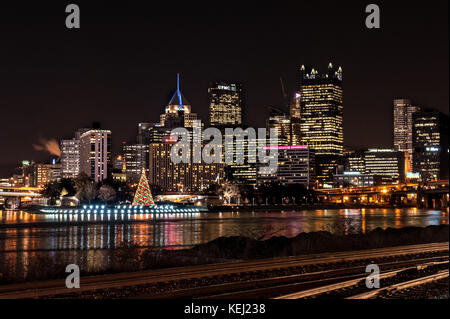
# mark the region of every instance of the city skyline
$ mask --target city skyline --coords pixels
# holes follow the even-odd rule
[[[77,128],[89,126],[93,121],[100,121],[103,127],[113,131],[113,154],[120,152],[121,142],[133,140],[138,122],[156,122],[174,91],[176,72],[182,76],[182,90],[203,122],[208,123],[208,83],[212,81],[243,82],[244,100],[243,112],[245,124],[256,127],[264,127],[268,106],[283,107],[283,96],[279,78],[283,78],[290,98],[297,89],[298,70],[302,64],[314,66],[324,73],[329,62],[342,66],[345,74],[344,93],[344,145],[355,147],[392,147],[392,100],[399,98],[409,98],[422,107],[430,107],[448,114],[448,48],[442,40],[448,32],[440,26],[446,19],[434,19],[433,14],[440,15],[448,4],[441,1],[434,9],[409,6],[403,15],[398,16],[399,9],[382,2],[383,14],[381,30],[372,31],[363,28],[364,6],[356,6],[346,13],[340,8],[328,5],[319,12],[324,17],[320,25],[312,23],[306,14],[318,8],[313,4],[299,4],[299,18],[285,23],[270,32],[265,29],[271,26],[258,24],[257,12],[266,18],[272,16],[261,8],[247,20],[234,16],[229,22],[221,15],[208,31],[201,31],[200,24],[205,21],[200,19],[197,24],[188,23],[174,26],[160,18],[143,20],[142,16],[125,15],[125,21],[135,21],[129,26],[112,26],[117,46],[113,46],[108,16],[117,17],[119,8],[110,7],[94,22],[89,15],[89,9],[97,13],[95,6],[84,5],[83,10],[87,11],[85,23],[79,32],[89,40],[81,40],[77,34],[69,34],[62,27],[51,30],[58,23],[54,17],[31,32],[24,26],[12,26],[13,32],[6,34],[5,42],[11,50],[1,53],[2,60],[10,62],[3,69],[0,81],[4,88],[0,100],[3,107],[12,106],[7,112],[11,120],[0,128],[2,135],[14,132],[17,139],[2,139],[1,150],[8,150],[0,160],[0,167],[13,166],[24,159],[42,161],[49,156],[32,148],[40,137],[59,140],[70,137]],[[204,35],[215,33],[222,35],[224,26],[243,31],[236,35],[236,43],[207,54],[204,49],[210,41]],[[36,31],[47,48],[35,53],[31,62],[24,60],[24,46],[11,36],[15,34],[31,45]],[[171,53],[161,60],[161,53],[173,43],[169,39],[178,34],[181,47],[191,54],[181,56]],[[162,28],[164,32],[145,45],[139,43],[136,38],[156,26]],[[274,53],[284,40],[294,36],[298,31],[304,39],[289,43],[295,52]],[[343,43],[334,40],[324,44],[314,38],[325,37],[328,31],[338,36],[341,31]],[[349,17],[348,21],[331,29],[335,20],[332,9]],[[88,59],[86,48],[92,45],[98,54]],[[23,12],[23,17],[30,17],[33,10],[45,10],[33,6]],[[276,8],[272,17],[278,22],[280,8]],[[413,50],[415,41],[428,44]],[[390,49],[403,48],[408,52],[402,54]],[[420,22],[414,22],[414,16],[424,14]],[[352,29],[356,37],[343,36]],[[249,36],[261,34],[265,35],[249,41]],[[57,46],[63,38],[67,37],[65,45]],[[423,51],[424,47],[433,48],[433,53]],[[19,113],[27,112],[30,116],[20,118]],[[36,18],[30,18],[28,25],[34,25]],[[27,93],[19,98],[19,88]],[[136,30],[139,22],[143,23],[141,30]],[[389,48],[388,58],[382,53]],[[194,44],[204,43],[194,50]],[[18,74],[26,80],[19,82]],[[215,60],[214,68],[207,68]],[[292,18],[292,14],[286,13],[286,18]],[[191,47],[187,45],[190,40],[194,41]],[[66,62],[67,68],[59,67]],[[309,41],[315,45],[304,45]],[[400,44],[397,40],[404,35]],[[91,41],[98,38],[98,44]]]

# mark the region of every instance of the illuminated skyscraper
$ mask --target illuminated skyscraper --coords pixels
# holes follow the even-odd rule
[[[106,179],[111,169],[111,132],[112,131],[98,128],[93,128],[86,131],[80,135],[80,171],[85,173],[96,182]]]
[[[438,179],[449,179],[449,117],[443,113],[433,110],[424,110],[413,115],[413,137],[414,157],[413,164],[414,172],[419,173],[422,180],[426,181]]]
[[[165,109],[165,113],[160,115],[160,125],[166,128],[171,128],[182,127],[191,128],[193,127],[193,123],[197,118],[197,113],[191,113],[191,106],[180,90],[180,78],[178,73],[177,75],[177,88],[174,94]]]
[[[148,172],[149,146],[148,144],[140,144],[134,143],[132,144],[123,144],[123,151],[125,162],[125,166],[126,178],[127,182],[133,184],[138,183],[142,174],[142,170],[144,170],[146,175]]]
[[[293,146],[275,146],[278,152],[277,165],[277,172],[270,174],[258,173],[257,180],[258,185],[273,183],[278,183],[285,185],[301,184],[307,187],[313,186],[315,181],[315,169],[314,152],[310,150],[304,145],[297,145]],[[265,165],[258,163],[258,168]],[[273,146],[266,146],[265,149],[269,149]]]
[[[337,155],[341,156],[343,152],[343,98],[342,75],[342,68],[335,69],[330,62],[328,68],[328,72],[324,74],[319,74],[319,72],[313,68],[308,74],[303,65],[300,70],[301,85],[300,89],[301,101],[301,135],[302,144],[306,145],[315,151],[316,155]]]
[[[291,146],[291,120],[290,116],[279,109],[274,107],[269,107],[269,116],[266,121],[266,127],[268,133],[271,128],[275,130],[277,135],[279,139],[285,139]]]
[[[407,168],[405,169],[410,172],[412,171],[413,153],[413,114],[421,109],[416,106],[412,105],[411,100],[405,99],[395,99],[393,102],[393,107],[394,125],[393,129],[394,143],[394,149],[397,151],[408,152],[408,161],[406,164]]]
[[[296,92],[294,98],[291,103],[290,107],[291,129],[291,139],[290,144],[293,145],[300,145],[301,143],[301,120],[300,122],[301,116],[301,94],[298,92]]]
[[[174,163],[171,158],[170,153],[172,147],[176,141],[167,137],[163,142],[157,143],[151,143],[149,146],[149,183],[160,187],[163,192],[179,192],[181,193],[202,191],[212,184],[219,184],[223,179],[223,163],[206,163],[202,161],[201,163],[193,163],[191,150],[189,157],[191,159],[189,163]]]
[[[300,103],[301,107],[300,118],[300,124],[301,144],[306,145],[315,152],[317,169],[316,174],[319,188],[324,183],[331,185],[333,181],[333,174],[337,165],[341,164],[343,151],[343,72],[341,67],[335,69],[331,63],[328,66],[327,73],[321,74],[313,68],[308,72],[303,64],[300,70]]]
[[[79,139],[74,138],[70,139],[61,140],[60,144],[61,152],[61,159],[60,157],[61,165],[61,174],[62,178],[75,178],[79,175],[80,169],[80,143]]]
[[[210,121],[210,125],[215,126],[238,125],[242,124],[242,84],[238,83],[212,82],[209,86],[208,91],[209,99]]]

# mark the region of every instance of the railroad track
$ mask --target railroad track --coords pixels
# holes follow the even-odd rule
[[[322,286],[317,288],[310,289],[276,297],[275,299],[292,299],[315,298],[336,298],[343,297],[349,299],[364,299],[375,298],[380,294],[386,292],[397,291],[419,286],[435,281],[448,278],[449,271],[448,268],[449,264],[448,260],[440,262],[434,262],[416,265],[415,267],[404,268],[380,274],[379,278],[381,283],[381,288],[368,291],[369,290],[365,285],[365,277],[356,279],[341,281],[335,284]],[[435,272],[429,276],[428,272]],[[361,293],[362,290],[366,292]]]
[[[315,254],[302,256],[228,263],[167,269],[143,271],[136,273],[127,273],[86,277],[81,277],[81,288],[74,290],[66,289],[64,280],[57,280],[42,282],[0,286],[0,298],[34,298],[66,296],[73,298],[81,295],[98,294],[108,297],[108,290],[118,292],[146,286],[159,285],[163,283],[176,284],[182,282],[198,282],[217,290],[206,294],[206,296],[220,293],[220,285],[208,283],[210,281],[226,284],[236,284],[232,289],[244,290],[251,285],[276,285],[281,281],[284,285],[306,280],[310,284],[316,280],[328,280],[329,285],[334,280],[352,279],[356,276],[361,276],[362,265],[375,261],[390,267],[401,267],[400,262],[404,266],[411,262],[430,262],[444,259],[448,260],[449,242],[441,243],[427,244],[354,251]],[[167,293],[173,293],[173,297],[182,296],[181,289],[171,289]],[[195,291],[195,286],[188,286],[195,296],[204,296],[203,292]],[[149,296],[147,292],[130,294],[135,297]],[[240,281],[241,277],[246,277],[250,280],[246,282]],[[277,276],[272,273],[283,273],[287,274]],[[222,286],[222,292],[230,288]],[[321,272],[313,270],[317,268],[322,268]],[[305,273],[301,273],[303,268],[308,269]],[[164,291],[158,294],[164,298]]]
[[[364,278],[368,275],[365,271],[366,266],[355,266],[315,272],[283,276],[240,282],[234,282],[195,288],[182,289],[171,291],[161,294],[146,296],[143,298],[155,299],[188,298],[213,299],[246,299],[265,298],[285,292],[303,290],[341,282],[344,280],[358,280]],[[380,269],[387,270],[395,269],[398,271],[409,267],[411,269],[420,265],[441,262],[449,259],[448,255],[443,256],[415,259],[411,260],[379,264]]]
[[[348,299],[371,299],[376,298],[380,296],[385,297],[394,297],[407,296],[408,294],[413,296],[419,292],[423,294],[423,290],[429,289],[430,284],[437,283],[440,285],[440,283],[446,284],[447,292],[447,298],[448,296],[448,286],[449,270],[447,269],[431,275],[391,285],[387,287],[381,288],[374,291],[364,293],[349,297]],[[411,293],[411,290],[415,292]]]

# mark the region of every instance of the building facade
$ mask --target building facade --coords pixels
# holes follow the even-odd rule
[[[399,152],[392,149],[370,149],[365,152],[365,173],[368,174],[381,176],[381,184],[392,184],[400,182],[404,182],[405,178],[405,160],[408,152]]]
[[[413,121],[413,142],[414,152],[413,169],[415,173],[419,173],[420,177],[423,181],[429,181],[449,178],[448,168],[449,164],[449,117],[443,113],[433,110],[424,110],[414,114]]]
[[[327,73],[321,74],[313,68],[308,73],[303,65],[300,70],[301,85],[300,90],[301,102],[301,137],[302,145],[306,145],[310,148],[315,151],[316,155],[335,155],[342,156],[343,150],[343,77],[342,68],[335,69],[330,62]]]
[[[345,171],[341,174],[333,174],[333,187],[341,187],[339,186],[347,187],[368,187],[375,186],[381,184],[382,179],[381,176],[370,174],[364,174],[357,171]]]
[[[160,115],[160,126],[167,128],[174,128],[181,127],[192,128],[194,121],[198,119],[197,114],[191,112],[191,105],[181,92],[180,89],[180,78],[178,73],[177,75],[177,88],[174,94],[165,108],[165,113]]]
[[[301,107],[300,120],[300,126],[301,144],[307,146],[315,152],[316,170],[316,174],[319,187],[332,184],[336,167],[342,163],[343,149],[343,72],[341,67],[335,68],[330,62],[326,73],[321,74],[315,69],[308,70],[302,65],[300,72],[300,103]]]
[[[93,181],[98,182],[107,179],[111,169],[111,132],[112,131],[98,128],[93,128],[86,131],[80,135],[80,171],[88,175]]]
[[[209,164],[202,161],[201,163],[193,163],[191,154],[191,150],[189,156],[192,160],[188,163],[174,163],[171,159],[170,152],[175,142],[168,139],[164,142],[149,144],[149,183],[160,187],[163,192],[167,192],[188,193],[202,191],[214,184],[220,184],[223,180],[223,164],[219,163],[213,163]]]
[[[283,112],[279,109],[274,107],[269,107],[269,115],[266,121],[266,127],[267,131],[274,129],[279,139],[283,139],[287,140],[287,141],[290,146],[292,141],[291,124],[291,117]]]
[[[290,110],[291,130],[291,138],[290,145],[300,145],[302,141],[301,140],[301,96],[300,92],[296,92],[290,106]]]
[[[408,152],[408,156],[406,165],[406,169],[408,172],[412,172],[413,160],[413,115],[421,109],[417,106],[414,106],[410,99],[395,99],[393,102],[393,120],[394,125],[393,129],[394,145],[394,151]]]
[[[61,155],[60,159],[61,165],[61,178],[75,178],[79,175],[80,171],[80,141],[76,137],[71,139],[65,139],[60,141]]]
[[[210,123],[211,126],[233,126],[242,124],[242,108],[243,100],[242,91],[243,91],[241,83],[211,82],[208,88]]]
[[[132,144],[123,144],[123,150],[125,165],[126,181],[131,184],[138,184],[143,169],[148,176],[149,166],[149,144],[138,144],[134,143]]]
[[[303,145],[298,145],[294,146],[277,146],[275,147],[278,153],[278,164],[277,171],[272,174],[266,174],[258,172],[257,185],[260,185],[274,183],[279,183],[283,185],[288,185],[299,184],[308,187],[312,187],[315,182],[315,167],[314,152]],[[265,149],[269,149],[273,146],[266,146]],[[261,167],[258,164],[258,169]]]

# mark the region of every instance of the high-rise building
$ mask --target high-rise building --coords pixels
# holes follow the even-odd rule
[[[138,144],[148,144],[153,143],[162,142],[164,136],[169,135],[171,128],[164,128],[160,123],[156,123],[140,122],[138,125],[138,134],[136,139]]]
[[[258,171],[257,184],[259,185],[276,182],[285,185],[300,184],[309,187],[314,185],[315,179],[315,169],[314,152],[310,150],[305,146],[301,145],[297,145],[295,146],[266,146],[265,149],[276,148],[278,153],[277,168],[277,172],[270,174],[265,174]],[[261,164],[258,164],[258,169],[260,168]]]
[[[291,139],[290,144],[293,145],[300,145],[301,143],[301,96],[300,92],[296,92],[294,98],[291,103],[290,108],[291,130]]]
[[[260,136],[254,137],[248,136],[246,130],[239,132],[234,132],[230,135],[227,131],[223,132],[223,156],[225,152],[230,152],[233,161],[226,162],[225,155],[223,161],[225,163],[226,177],[232,179],[234,182],[246,185],[256,186],[257,174],[257,161],[252,161],[249,155],[249,150],[255,150],[258,155],[258,151],[269,144],[268,137],[265,136],[261,137]],[[288,146],[287,139],[283,137],[278,137],[278,146]],[[228,151],[225,144],[227,140],[232,140]]]
[[[242,89],[242,84],[238,83],[215,82],[211,82],[208,88],[210,119],[210,126],[224,126],[228,125],[233,126],[242,124],[242,106],[243,102]]]
[[[327,72],[323,74],[319,74],[317,70],[313,68],[308,72],[303,64],[300,70],[300,103],[301,107],[300,120],[300,126],[301,144],[306,145],[315,152],[316,168],[316,174],[319,187],[326,184],[331,185],[333,182],[333,175],[338,165],[342,164],[343,146],[343,72],[341,67],[335,68],[330,62]]]
[[[301,136],[302,144],[307,146],[315,151],[316,155],[335,155],[342,156],[343,150],[343,89],[342,85],[343,77],[342,68],[335,69],[330,62],[327,73],[321,74],[313,68],[308,73],[303,65],[300,70],[301,85],[300,90],[301,102]]]
[[[413,144],[414,152],[413,169],[415,173],[419,173],[422,180],[425,181],[444,179],[448,179],[449,175],[448,171],[449,165],[449,116],[434,110],[427,109],[414,114],[413,119]]]
[[[403,182],[405,179],[405,161],[407,153],[405,152],[399,152],[392,149],[370,149],[365,152],[364,158],[365,162],[365,174],[369,174],[381,176],[381,184],[390,184],[399,182]]]
[[[165,113],[160,115],[160,125],[166,128],[172,128],[181,127],[192,128],[195,120],[197,120],[197,114],[191,112],[191,106],[180,90],[180,81],[179,74],[177,74],[177,88],[174,94],[165,109]]]
[[[404,152],[408,152],[408,159],[406,163],[406,169],[409,173],[412,171],[413,159],[413,114],[419,111],[421,109],[419,107],[412,104],[411,100],[407,99],[395,99],[393,102],[393,109],[394,125],[393,129],[394,143],[394,150]]]
[[[125,167],[126,177],[127,182],[133,184],[138,183],[143,169],[144,169],[146,174],[148,174],[149,152],[149,144],[123,144],[123,151],[125,163]]]
[[[290,106],[290,115],[292,119],[296,119],[300,120],[301,116],[301,94],[300,92],[296,92],[293,99],[292,100]]]
[[[96,182],[107,179],[111,169],[111,131],[96,127],[83,132],[80,136],[80,172],[87,174],[90,178]]]
[[[149,183],[160,187],[165,192],[195,192],[204,190],[209,186],[213,184],[219,184],[223,179],[223,163],[194,163],[192,160],[192,149],[190,153],[191,162],[187,163],[174,163],[171,158],[170,152],[175,142],[169,138],[162,142],[149,144]]]
[[[291,145],[292,138],[291,131],[291,120],[290,116],[279,109],[274,107],[269,107],[269,116],[266,121],[266,127],[268,132],[271,128],[275,130],[278,137],[279,138],[287,140],[288,144]]]
[[[60,141],[61,155],[60,159],[61,165],[61,178],[75,178],[79,175],[80,171],[80,141],[76,137],[71,139],[65,139]]]

